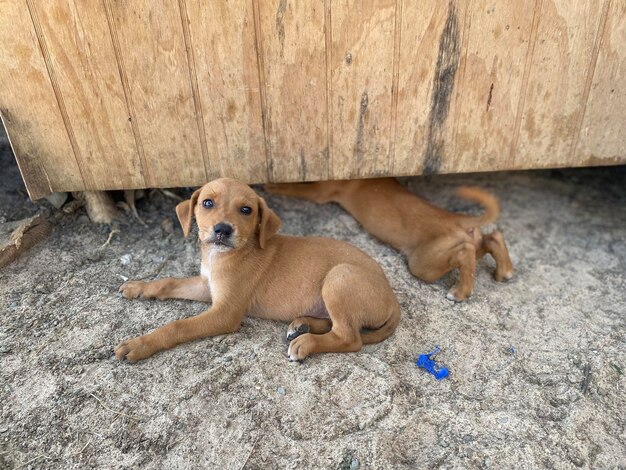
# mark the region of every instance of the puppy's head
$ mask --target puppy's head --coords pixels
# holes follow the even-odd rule
[[[183,230],[185,238],[189,235],[194,215],[199,228],[199,237],[201,242],[210,244],[215,249],[219,251],[227,251],[240,248],[250,243],[258,243],[261,248],[265,247],[268,241],[280,228],[281,222],[277,215],[269,208],[263,198],[259,197],[248,185],[230,178],[221,178],[208,183],[194,192],[190,199],[177,205],[176,212]]]

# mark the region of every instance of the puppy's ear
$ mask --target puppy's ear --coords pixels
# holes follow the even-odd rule
[[[268,240],[277,233],[281,225],[281,221],[274,211],[269,208],[263,198],[259,197],[259,244],[261,248],[265,248]]]
[[[182,202],[177,205],[175,209],[181,226],[183,230],[184,235],[185,239],[188,236],[191,229],[194,211],[200,191],[198,188],[192,195],[190,199]]]

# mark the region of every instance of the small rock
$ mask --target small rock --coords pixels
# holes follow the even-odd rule
[[[6,426],[2,426],[4,427],[0,427],[0,433],[4,433],[8,432],[9,428]]]
[[[129,265],[132,261],[132,255],[130,254],[126,254],[121,257],[120,256],[120,261],[123,266],[125,266]]]
[[[1,347],[0,345],[0,354],[6,354],[11,352],[11,348],[10,347],[6,345],[2,345]]]
[[[507,417],[502,417],[498,419],[498,422],[501,424],[507,424],[509,422],[509,418]]]
[[[228,363],[232,362],[233,359],[232,356],[228,355],[223,358],[224,362]]]
[[[358,459],[355,457],[351,459],[350,466],[350,470],[356,470],[360,467],[360,463]]]
[[[284,387],[280,386],[277,389],[278,394],[282,396],[284,396],[286,393],[286,389]]]

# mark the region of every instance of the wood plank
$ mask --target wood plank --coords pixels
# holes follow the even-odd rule
[[[193,93],[191,76],[186,51],[179,4],[171,2],[104,0],[111,18],[112,33],[119,43],[118,61],[129,87],[129,105],[138,130],[137,141],[146,163],[148,185],[154,187],[202,185],[207,178]]]
[[[612,165],[626,162],[626,151],[624,143],[624,135],[626,127],[626,57],[626,0],[612,0],[603,31],[600,36],[599,51],[595,68],[590,76],[588,100],[575,152],[576,160],[567,160],[567,163],[584,166],[595,165]]]
[[[429,0],[419,3],[403,1],[401,6],[399,70],[398,83],[398,99],[395,135],[394,172],[398,175],[407,175],[438,172],[446,155],[450,153],[449,149],[453,134],[454,110],[456,91],[459,82],[463,35],[465,20],[465,2]]]
[[[291,0],[270,0],[260,3],[260,50],[263,55],[263,62],[266,93],[266,130],[271,173],[270,178],[275,181],[308,181],[328,178],[328,154],[326,94],[325,13],[323,2],[299,2]]]
[[[27,5],[16,6],[13,0],[0,0],[0,16],[5,26],[0,29],[0,46],[3,50],[0,54],[0,112],[31,199],[37,199],[54,191],[81,190],[85,186],[63,120],[40,48]]]
[[[336,179],[345,179],[353,177],[383,175],[390,167],[390,146],[393,70],[394,29],[396,4],[394,0],[342,0],[331,2],[332,49],[331,53],[332,85],[333,95],[331,99],[332,126],[333,130],[331,178]]]
[[[110,34],[103,3],[84,0],[56,0],[44,3],[34,2],[35,16],[40,24],[57,80],[61,98],[69,119],[69,125],[77,146],[77,156],[80,160],[85,178],[92,189],[112,189],[111,168],[115,168],[115,184],[123,188],[145,187],[142,165],[137,150]]]
[[[552,167],[566,165],[578,133],[579,122],[585,105],[585,85],[603,10],[603,0],[591,0],[576,2],[561,0],[543,0],[539,17],[537,40],[531,62],[531,69],[522,118],[517,151],[513,166]]]
[[[490,0],[480,0],[472,2],[468,15],[467,47],[464,59],[463,74],[459,87],[458,110],[456,117],[454,150],[444,162],[441,169],[446,172],[464,172],[479,171],[489,168],[494,170],[512,167],[510,157],[511,149],[516,147],[516,130],[519,126],[519,112],[523,106],[532,46],[535,40],[538,17],[537,2],[494,2]]]
[[[200,0],[185,0],[187,10],[200,98],[210,162],[209,179],[221,176],[231,176],[249,182],[264,182],[267,178],[267,167],[262,118],[252,0],[239,0],[228,2],[208,2]]]

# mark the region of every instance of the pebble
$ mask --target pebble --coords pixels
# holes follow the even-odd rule
[[[509,418],[507,417],[502,417],[498,419],[498,422],[501,424],[507,424],[509,422]]]
[[[360,463],[358,459],[353,457],[350,463],[350,470],[356,470],[360,467]]]
[[[223,358],[224,362],[228,363],[232,362],[233,359],[232,356],[228,355]]]
[[[277,389],[278,394],[282,396],[284,396],[286,393],[286,389],[284,387],[280,386]]]
[[[132,255],[130,254],[126,254],[121,257],[120,256],[120,261],[123,266],[125,266],[129,265],[132,261]]]
[[[9,428],[6,426],[0,428],[0,433],[4,433],[8,432]]]

